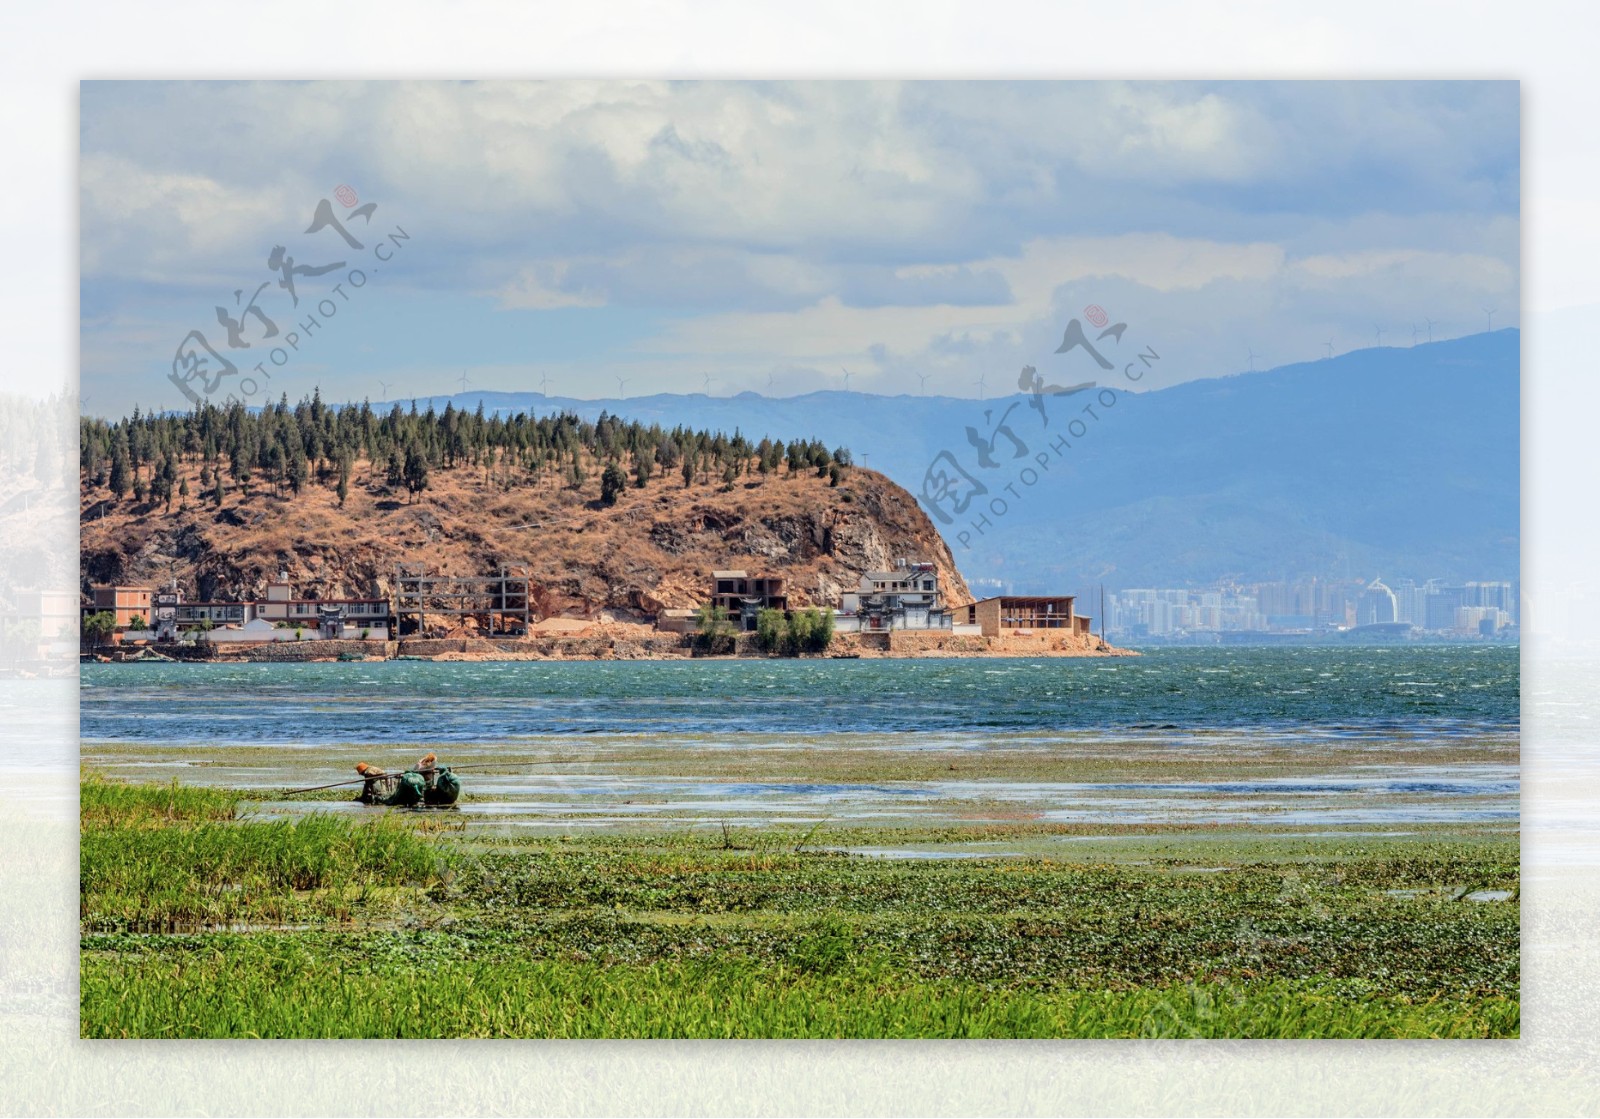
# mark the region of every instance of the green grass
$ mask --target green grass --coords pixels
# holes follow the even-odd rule
[[[1288,835],[1217,831],[1075,840],[1038,825],[885,829],[834,827],[525,836],[463,831],[447,814],[312,814],[289,821],[236,819],[230,795],[182,788],[117,786],[85,781],[80,852],[81,1026],[84,1036],[953,1037],[957,1036],[1508,1037],[1519,1032],[1519,854],[1516,834]],[[853,844],[967,847],[1000,839],[1029,851],[1029,858],[876,860],[827,850]],[[1466,902],[1472,889],[1509,890],[1511,900]]]
[[[236,795],[225,790],[179,785],[176,780],[164,785],[142,785],[114,782],[92,776],[80,782],[80,827],[86,831],[111,827],[127,828],[164,826],[168,824],[232,819],[235,814]]]
[[[1344,997],[1311,984],[1274,982],[1063,991],[984,990],[956,982],[919,980],[882,964],[760,965],[744,960],[612,965],[520,957],[483,959],[413,951],[399,938],[341,944],[273,935],[139,952],[86,951],[80,973],[84,1037],[100,1037],[983,1038],[1109,1037],[1403,1038],[1516,1036],[1519,1012],[1514,999]]]
[[[317,814],[290,821],[245,824],[234,822],[234,798],[218,791],[170,786],[122,786],[92,780],[82,783],[80,798],[80,922],[85,930],[174,928],[202,924],[347,919],[386,900],[385,888],[433,886],[442,880],[455,853],[417,830],[437,828],[432,820],[412,824],[390,816],[367,821]]]

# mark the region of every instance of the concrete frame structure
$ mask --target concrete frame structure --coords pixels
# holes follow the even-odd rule
[[[1075,596],[997,596],[977,601],[965,607],[967,624],[979,626],[983,635],[992,637],[1004,634],[1029,633],[1045,630],[1060,630],[1075,634],[1089,634],[1090,618],[1073,614]]]
[[[527,635],[532,622],[532,582],[527,565],[502,565],[498,575],[471,577],[430,574],[422,565],[400,564],[396,571],[395,636],[404,630],[406,618],[415,618],[415,633],[424,633],[428,614],[455,619],[471,617],[482,619],[490,635],[501,634]]]
[[[764,609],[788,610],[785,578],[780,576],[765,574],[753,576],[740,569],[712,571],[712,606],[725,608],[737,627],[745,631],[755,631],[759,612]]]

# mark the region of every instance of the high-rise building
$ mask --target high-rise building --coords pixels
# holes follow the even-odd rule
[[[1431,580],[1425,601],[1424,628],[1431,631],[1454,631],[1457,627],[1457,611],[1464,603],[1464,588],[1457,586],[1442,586]]]
[[[1357,601],[1356,621],[1358,625],[1364,625],[1393,622],[1397,620],[1396,598],[1392,590],[1379,579],[1375,578],[1364,590]]]

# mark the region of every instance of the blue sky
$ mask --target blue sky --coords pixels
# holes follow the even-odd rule
[[[1452,336],[1519,324],[1519,92],[1516,82],[1013,83],[561,82],[547,83],[85,83],[81,88],[81,383],[87,412],[186,406],[169,377],[179,343],[194,329],[239,370],[217,390],[359,399],[477,389],[549,391],[578,398],[697,391],[791,394],[844,385],[867,391],[977,395],[977,380],[1012,384],[1024,363],[1053,378],[1078,372],[1053,353],[1067,321],[1095,303],[1163,354],[1165,383],[1279,364],[1375,344]],[[231,348],[215,307],[235,310],[264,282],[258,305],[280,331],[274,340],[252,316]],[[328,274],[296,277],[297,308],[266,263],[277,245],[302,266],[344,265]],[[306,233],[321,199],[363,247],[354,249],[329,228]],[[301,336],[279,366],[268,356],[291,332]]]

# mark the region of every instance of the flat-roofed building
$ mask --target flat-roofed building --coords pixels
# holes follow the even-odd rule
[[[980,600],[965,607],[967,623],[978,625],[984,636],[1052,631],[1081,634],[1088,634],[1090,618],[1073,614],[1075,596],[998,596]]]
[[[695,632],[698,627],[698,611],[678,608],[668,608],[658,612],[656,620],[656,630],[663,632],[686,634]]]
[[[252,604],[256,616],[275,622],[301,623],[309,627],[316,626],[326,607],[338,607],[349,624],[366,623],[375,624],[386,623],[391,613],[388,600],[375,598],[344,599],[280,599],[256,602]]]
[[[742,569],[712,571],[712,606],[724,608],[736,626],[746,631],[755,631],[759,612],[764,609],[788,610],[785,578],[781,576],[766,574],[751,575]]]
[[[81,608],[84,615],[108,611],[115,615],[117,628],[128,628],[135,618],[147,623],[151,618],[153,588],[122,585],[93,586],[90,593],[91,605]]]
[[[216,601],[180,602],[174,606],[175,620],[178,628],[189,628],[209,624],[214,626],[231,625],[242,625],[255,617],[255,604],[248,602],[230,602]]]

